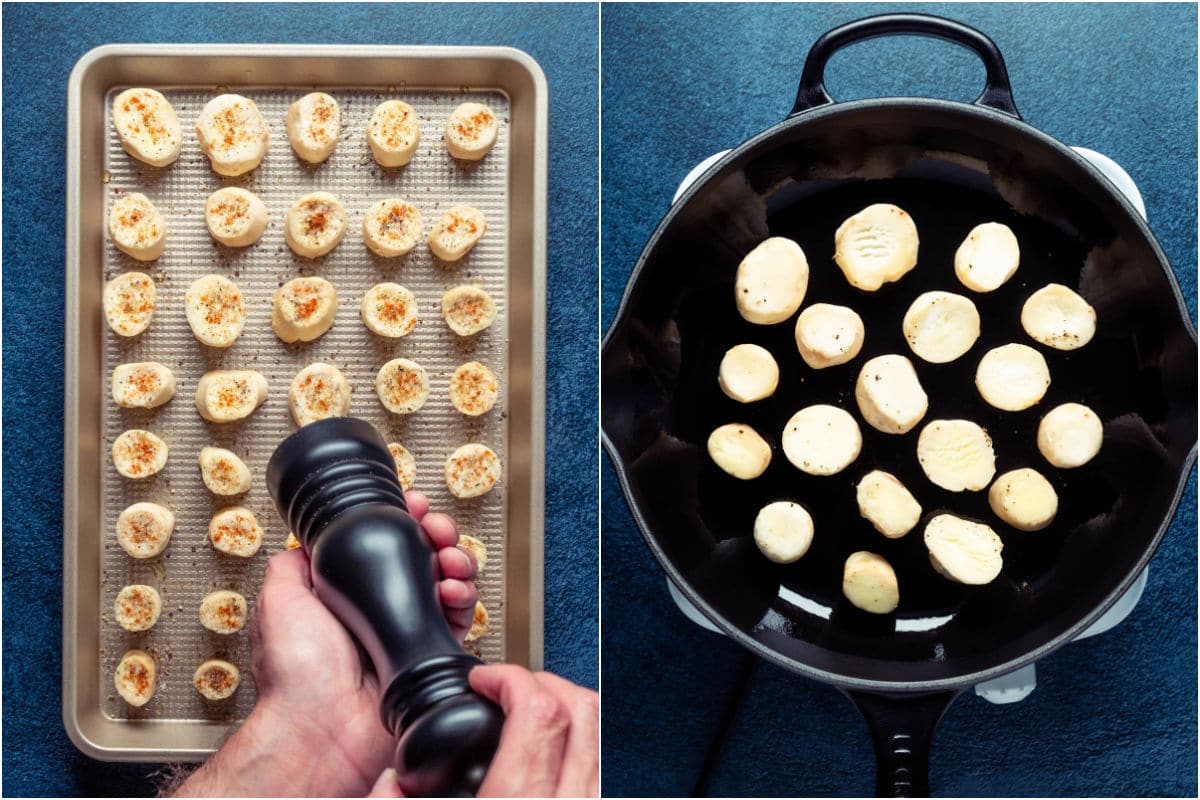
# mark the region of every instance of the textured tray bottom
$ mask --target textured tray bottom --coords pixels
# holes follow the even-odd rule
[[[134,268],[152,275],[158,287],[158,305],[149,331],[133,340],[122,340],[96,319],[96,335],[105,337],[103,375],[122,362],[159,361],[174,370],[178,389],[171,403],[151,411],[123,410],[106,397],[103,416],[102,559],[100,693],[103,712],[114,719],[233,720],[245,717],[254,704],[247,631],[226,637],[208,631],[199,624],[198,607],[204,595],[217,588],[239,590],[253,606],[267,557],[283,549],[288,532],[272,507],[263,479],[266,462],[276,445],[296,428],[287,406],[287,387],[299,369],[318,360],[339,366],[352,386],[351,414],[373,423],[389,441],[401,441],[417,458],[416,488],[428,494],[432,508],[454,515],[461,530],[487,543],[489,559],[476,584],[490,615],[490,632],[466,647],[488,661],[500,660],[504,651],[505,480],[481,499],[457,501],[447,492],[442,475],[445,458],[462,443],[485,442],[507,463],[507,374],[508,99],[500,93],[412,92],[391,88],[331,90],[342,107],[342,135],[334,154],[321,166],[304,165],[291,151],[284,126],[288,105],[311,89],[232,89],[253,99],[270,126],[271,148],[262,165],[247,176],[226,179],[213,172],[195,140],[193,125],[203,105],[225,87],[204,91],[158,87],[172,102],[184,127],[185,143],[180,160],[166,169],[151,168],[125,154],[108,124],[104,171],[109,203],[128,191],[145,193],[164,216],[168,230],[165,255],[151,264],[136,263],[106,241],[84,250],[82,269],[103,269],[106,280]],[[489,223],[486,235],[466,258],[452,265],[435,261],[422,243],[406,257],[382,260],[365,248],[360,231],[364,208],[385,197],[401,197],[419,206],[427,231],[447,207],[465,203],[481,209]],[[214,272],[237,282],[247,299],[247,324],[236,344],[224,351],[203,346],[194,337],[184,315],[183,295],[195,279]],[[287,345],[270,328],[273,293],[284,281],[315,274],[333,283],[341,303],[333,327],[315,342]],[[317,189],[339,195],[351,219],[348,233],[336,249],[317,261],[299,258],[285,245],[281,221],[295,199]],[[245,421],[220,426],[200,419],[192,399],[201,374],[212,369],[258,369],[270,386],[267,402]],[[209,237],[202,210],[210,192],[233,184],[259,194],[269,208],[270,226],[257,244],[237,250],[218,245]],[[423,137],[417,156],[406,168],[384,170],[374,162],[365,138],[366,121],[379,101],[403,98],[417,110]],[[488,103],[501,119],[500,139],[491,154],[479,164],[461,165],[447,155],[441,135],[449,111],[465,100]],[[155,501],[172,509],[177,519],[171,543],[161,557],[142,561],[130,559],[115,541],[115,521],[122,509],[137,501]],[[368,287],[385,280],[400,283],[416,294],[422,319],[413,333],[396,341],[371,335],[359,319],[359,304]],[[394,357],[409,357],[425,366],[431,382],[429,403],[408,417],[389,414],[375,397],[374,380],[380,365]],[[446,290],[465,281],[482,285],[496,301],[500,317],[490,329],[468,340],[453,335],[440,318],[440,298]],[[267,532],[263,548],[253,559],[238,559],[215,552],[206,540],[208,521],[216,510],[236,502],[249,507]],[[113,440],[129,427],[150,429],[167,442],[171,453],[165,470],[150,479],[135,482],[118,476],[108,456]],[[484,418],[466,419],[448,403],[448,379],[459,363],[483,361],[501,380],[501,398]],[[230,449],[242,456],[255,476],[251,490],[241,499],[212,497],[201,481],[197,460],[200,449],[209,444]],[[145,649],[156,657],[160,675],[155,697],[140,710],[127,706],[114,691],[113,674],[121,655],[130,648]],[[115,623],[112,611],[116,593],[130,582],[157,586],[165,604],[160,622],[147,633],[127,633]],[[204,701],[190,683],[195,667],[208,658],[225,658],[242,669],[243,683],[233,698],[218,704]]]

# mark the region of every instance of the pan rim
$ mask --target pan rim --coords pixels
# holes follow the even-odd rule
[[[668,577],[681,594],[728,637],[756,655],[787,670],[842,688],[884,693],[916,694],[961,689],[1008,673],[1035,662],[1077,637],[1117,602],[1153,557],[1171,524],[1197,457],[1197,445],[1194,441],[1182,463],[1168,507],[1146,547],[1104,599],[1072,625],[1019,656],[987,668],[950,678],[914,681],[891,681],[860,678],[815,667],[781,654],[732,623],[694,591],[673,563],[667,558],[635,498],[628,471],[629,467],[607,430],[603,407],[606,397],[603,386],[604,361],[611,345],[627,326],[648,258],[669,226],[701,189],[781,135],[814,121],[841,115],[882,109],[949,112],[1011,128],[1056,152],[1087,174],[1093,185],[1121,208],[1150,247],[1172,290],[1181,325],[1194,343],[1197,333],[1173,269],[1148,225],[1131,203],[1096,167],[1066,145],[1019,118],[977,105],[926,98],[889,97],[839,102],[800,112],[747,139],[709,167],[672,203],[644,245],[627,280],[621,300],[601,344],[601,442],[616,473],[626,504],[645,542]],[[883,662],[887,659],[857,656]]]

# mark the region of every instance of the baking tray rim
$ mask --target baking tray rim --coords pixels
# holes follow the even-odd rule
[[[298,59],[331,61],[394,60],[437,62],[491,62],[517,68],[530,83],[532,129],[530,171],[521,175],[531,190],[529,257],[529,349],[528,424],[516,433],[528,435],[528,487],[527,560],[519,565],[527,587],[527,664],[535,670],[543,665],[544,579],[545,356],[546,296],[546,212],[548,145],[548,86],[544,72],[533,58],[519,49],[504,46],[130,43],[101,45],[88,51],[75,64],[67,82],[67,112],[65,212],[64,335],[62,717],[68,737],[82,753],[102,761],[200,761],[210,755],[231,728],[231,723],[212,720],[157,720],[138,723],[141,729],[187,726],[208,730],[208,746],[178,748],[113,746],[108,740],[130,723],[98,714],[102,731],[86,730],[79,713],[78,651],[80,623],[78,606],[81,589],[98,586],[100,574],[86,588],[79,585],[80,395],[81,306],[80,285],[82,166],[82,108],[84,83],[93,69],[113,58],[149,58],[187,61],[204,58]],[[489,83],[472,85],[472,89],[497,89],[514,98],[503,85]],[[156,81],[173,85],[213,85],[216,81]],[[510,591],[511,560],[506,567],[505,586],[506,609]],[[444,87],[447,83],[413,84],[403,90]],[[349,84],[334,81],[323,85],[365,85],[365,81]],[[226,81],[232,85],[255,86],[253,82]],[[506,642],[505,660],[514,656]],[[514,434],[510,412],[509,441]],[[510,185],[516,173],[510,166]],[[104,375],[98,378],[103,392]]]

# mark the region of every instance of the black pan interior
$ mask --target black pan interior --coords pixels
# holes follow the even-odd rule
[[[694,192],[648,244],[623,311],[603,353],[603,419],[636,512],[660,558],[723,620],[789,666],[835,680],[916,683],[954,680],[1020,659],[1091,616],[1148,558],[1169,518],[1196,433],[1196,346],[1159,249],[1112,193],[1056,143],[988,112],[932,101],[878,102],[807,114],[745,148],[739,157]],[[852,394],[861,363],[884,352],[909,355],[931,400],[926,420],[966,417],[984,426],[994,439],[998,473],[1028,465],[1047,475],[1059,494],[1060,511],[1049,529],[1027,534],[1004,525],[987,507],[986,492],[947,493],[927,480],[916,461],[919,427],[904,436],[885,435],[862,423]],[[745,323],[733,304],[733,276],[741,257],[769,235],[799,241],[811,265],[806,301],[851,305],[866,321],[865,346],[852,363],[823,370],[808,369],[794,346],[794,320],[768,327]],[[985,588],[956,585],[932,571],[921,537],[923,524],[901,540],[886,540],[857,514],[854,486],[862,475],[875,467],[895,473],[931,515],[944,510],[992,524],[1005,542],[1005,570]],[[895,203],[912,214],[920,235],[919,266],[902,280],[872,294],[851,288],[833,262],[834,231],[846,217],[877,201]],[[834,477],[810,477],[789,464],[778,445],[785,422],[796,410],[816,402],[837,404],[859,419],[865,444],[857,461]],[[972,297],[981,313],[983,334],[968,354],[948,365],[929,365],[912,355],[901,334],[901,318],[915,296],[937,288]],[[1053,382],[1042,402],[1025,412],[1002,412],[985,404],[973,386],[974,370],[984,351],[1007,342],[1023,342],[1044,353]],[[1098,334],[1088,346],[1070,353],[1042,347],[1022,332],[1018,314],[1026,296],[1050,281],[1074,287],[1098,310]],[[1021,267],[1010,283],[988,295],[969,293],[953,275],[953,253],[972,227],[987,220],[1009,224],[1021,242]],[[1037,422],[1048,409],[1067,401],[1086,403],[1105,421],[1105,442],[1097,459],[1079,470],[1057,470],[1036,451]],[[812,513],[817,531],[810,552],[795,565],[774,565],[759,554],[750,535],[757,509],[779,498],[800,501]],[[843,561],[855,550],[878,551],[894,565],[901,585],[901,604],[894,616],[866,615],[844,600],[840,587]],[[729,346],[757,342],[775,354],[782,376],[774,397],[748,406],[727,398],[716,384],[717,365]],[[748,422],[773,445],[772,466],[756,481],[738,481],[715,467],[704,450],[709,432],[725,422]]]

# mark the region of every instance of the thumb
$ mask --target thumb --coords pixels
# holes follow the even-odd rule
[[[405,797],[399,785],[396,771],[392,768],[387,768],[380,775],[367,797],[380,798],[398,798]]]

